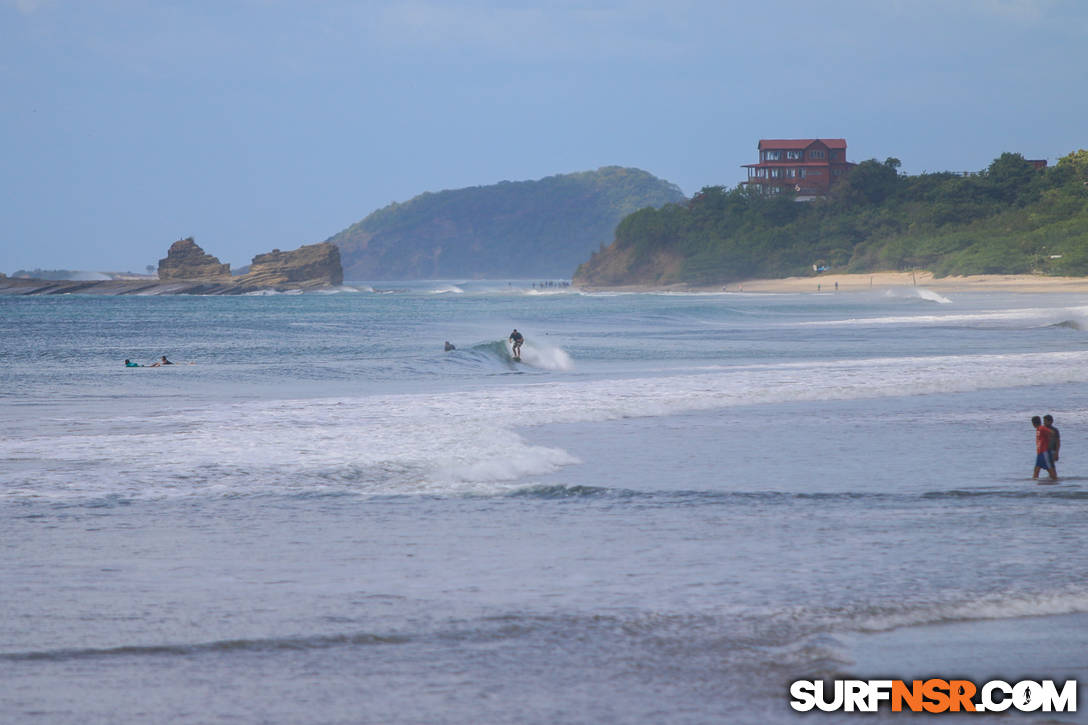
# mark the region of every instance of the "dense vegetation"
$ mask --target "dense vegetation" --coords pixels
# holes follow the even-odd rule
[[[874,159],[859,163],[826,199],[799,204],[788,195],[764,196],[744,188],[706,187],[688,202],[634,212],[618,225],[612,245],[597,252],[576,274],[576,281],[587,284],[714,284],[752,278],[813,274],[814,264],[842,272],[926,269],[939,276],[991,273],[1028,273],[1088,275],[1088,151],[1081,150],[1062,158],[1056,166],[1038,170],[1018,154],[1004,153],[976,176],[941,173],[906,176],[898,174],[899,161],[891,157],[882,163]]]
[[[38,268],[32,270],[19,269],[11,275],[14,278],[22,278],[59,281],[72,280],[83,280],[108,279],[109,275],[103,273],[74,270],[60,269],[45,270]]]
[[[495,185],[422,194],[404,203],[393,203],[327,240],[339,246],[346,280],[370,280],[457,278],[517,278],[566,277],[604,240],[610,239],[618,221],[636,210],[684,200],[684,195],[676,186],[635,168],[605,167],[594,171],[554,176],[537,181],[503,182]]]

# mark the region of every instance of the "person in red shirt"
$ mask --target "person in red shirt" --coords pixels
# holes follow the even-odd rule
[[[1050,452],[1051,430],[1042,424],[1042,419],[1038,416],[1033,416],[1031,422],[1036,431],[1036,446],[1037,456],[1032,478],[1038,480],[1040,469],[1046,469],[1051,480],[1056,480],[1057,478],[1055,467]]]
[[[1047,414],[1042,417],[1043,423],[1049,429],[1051,434],[1049,447],[1051,455],[1052,462],[1056,464],[1059,460],[1060,444],[1060,434],[1059,430],[1054,424],[1053,415]]]

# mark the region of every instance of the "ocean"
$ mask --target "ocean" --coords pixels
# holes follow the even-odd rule
[[[798,679],[1088,679],[1088,305],[1081,296],[974,292],[940,295],[921,288],[814,294],[593,294],[521,281],[349,284],[334,294],[0,297],[0,723],[661,723],[898,722],[903,713],[802,715],[790,709],[789,683]],[[1063,442],[1057,486],[1035,483],[1033,415],[1054,414]],[[1016,713],[1001,722],[1086,722],[1079,713]],[[512,361],[506,339],[515,326],[526,338],[521,362]],[[176,365],[125,369],[123,359],[149,364],[164,354]]]

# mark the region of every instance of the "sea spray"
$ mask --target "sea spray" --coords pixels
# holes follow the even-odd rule
[[[941,304],[951,304],[952,300],[934,291],[924,287],[894,287],[886,290],[884,293],[886,297],[895,298],[914,298],[934,302]]]
[[[571,356],[559,347],[540,343],[535,340],[524,343],[521,352],[521,361],[528,365],[546,370],[563,371],[571,371],[574,366]]]

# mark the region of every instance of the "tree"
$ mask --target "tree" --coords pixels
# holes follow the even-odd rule
[[[1005,152],[991,163],[986,172],[986,177],[993,195],[1001,201],[1010,202],[1016,201],[1018,196],[1027,189],[1033,179],[1035,169],[1021,154]]]
[[[1058,168],[1070,167],[1080,179],[1088,181],[1088,150],[1080,149],[1063,157],[1058,160]]]
[[[898,182],[898,171],[899,161],[890,156],[883,164],[875,159],[871,159],[861,162],[850,171],[844,184],[843,195],[847,197],[860,197],[870,204],[879,204],[895,192]]]

